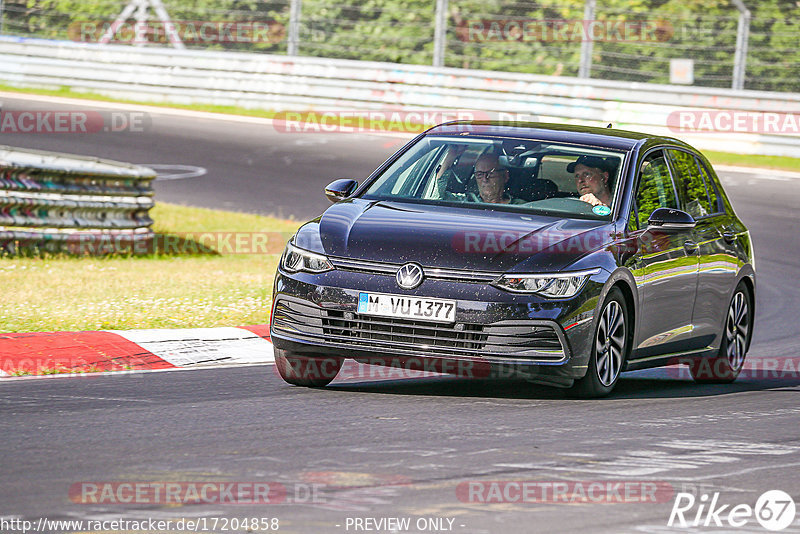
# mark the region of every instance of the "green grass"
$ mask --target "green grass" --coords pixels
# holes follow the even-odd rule
[[[218,113],[269,118],[274,118],[278,112],[271,110],[203,104],[183,104],[156,102],[115,98],[95,93],[79,91],[68,87],[62,87],[55,89],[23,88],[4,84],[0,84],[0,91],[56,96],[70,98],[78,98],[110,102],[117,102]],[[702,151],[713,164],[754,167],[793,171],[800,171],[800,158],[773,156],[749,155],[712,151]],[[418,130],[411,131],[408,127],[401,129],[399,123],[383,123],[372,121],[371,126],[377,129],[384,127],[390,131],[405,131],[409,133],[414,133]]]
[[[235,234],[228,249],[202,254],[192,254],[193,247],[175,248],[166,253],[137,257],[118,255],[104,257],[75,257],[57,256],[0,258],[0,278],[3,288],[4,303],[0,313],[0,332],[61,331],[112,329],[203,327],[246,325],[268,323],[274,274],[284,243],[300,223],[268,217],[159,203],[151,212],[156,224],[154,228],[163,242],[165,236],[199,237],[203,232],[236,233],[247,236],[259,234],[268,245],[250,253],[250,246],[236,249]]]
[[[736,154],[712,151],[703,151],[703,153],[709,160],[712,164],[729,165],[772,169],[792,171],[800,171],[800,158],[758,155],[752,155]]]
[[[0,91],[72,98],[109,102],[134,104],[199,111],[270,118],[276,115],[276,111],[270,110],[206,104],[182,104],[118,98],[91,92],[85,92],[62,86],[56,89],[24,88],[4,84],[0,84]]]
[[[99,373],[107,370],[94,365],[78,369],[69,369],[60,364],[54,367],[46,367],[35,369],[14,369],[8,375],[16,377],[65,374]],[[128,365],[125,370],[131,370]]]

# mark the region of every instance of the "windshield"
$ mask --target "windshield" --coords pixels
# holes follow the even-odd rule
[[[561,217],[574,217],[606,220],[610,218],[625,153],[609,150],[524,139],[492,138],[481,139],[457,137],[431,136],[421,139],[375,179],[362,194],[362,198],[448,205],[454,204],[483,209],[505,208]]]

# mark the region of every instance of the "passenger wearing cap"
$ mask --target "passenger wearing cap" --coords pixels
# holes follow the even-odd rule
[[[588,203],[594,206],[599,205],[610,206],[612,199],[611,192],[609,186],[609,164],[604,158],[593,156],[584,155],[579,157],[575,162],[570,163],[567,167],[567,171],[575,174],[576,184],[580,200]]]

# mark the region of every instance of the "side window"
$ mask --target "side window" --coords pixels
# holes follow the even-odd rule
[[[663,207],[677,209],[677,200],[667,164],[663,152],[658,150],[648,154],[641,165],[636,196],[636,210],[639,228],[646,228],[648,219],[654,210]],[[631,227],[635,228],[634,224],[637,220],[630,220]]]
[[[707,192],[709,197],[710,205],[712,213],[721,212],[725,210],[720,203],[715,184],[710,175],[708,170],[704,164],[696,157],[697,164],[705,180]]]
[[[402,171],[391,191],[392,195],[407,197],[414,197],[419,195],[418,190],[422,181],[430,172],[431,164],[435,155],[441,151],[438,147],[434,147],[425,154],[413,165]]]
[[[567,172],[567,166],[576,160],[576,156],[553,154],[548,154],[541,158],[540,168],[538,178],[548,179],[555,183],[559,191],[564,192],[568,192],[577,195],[577,188],[574,173]]]
[[[674,171],[676,185],[682,209],[695,218],[703,217],[717,211],[711,207],[705,181],[695,158],[693,154],[680,150],[670,149],[668,151]]]

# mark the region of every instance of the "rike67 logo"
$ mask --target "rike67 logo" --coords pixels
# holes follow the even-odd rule
[[[703,494],[698,497],[691,493],[680,492],[676,496],[668,522],[668,526],[685,528],[708,527],[744,527],[753,517],[764,528],[771,531],[780,531],[785,529],[794,522],[796,511],[796,505],[791,496],[782,490],[770,490],[763,493],[756,501],[754,507],[744,503],[735,505],[720,503],[720,492],[713,493],[713,495]]]

